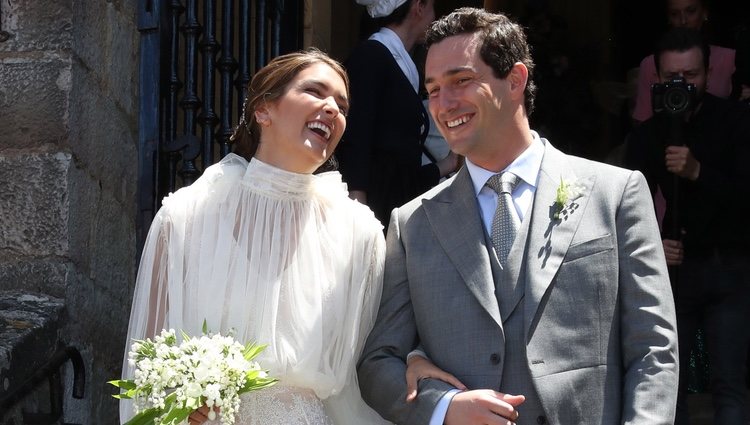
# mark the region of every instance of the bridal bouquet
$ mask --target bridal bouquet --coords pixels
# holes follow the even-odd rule
[[[204,322],[202,337],[191,338],[182,331],[182,342],[179,344],[174,330],[164,330],[152,340],[148,339],[135,341],[129,353],[129,363],[135,367],[134,379],[109,381],[109,383],[121,389],[121,393],[113,397],[134,400],[137,414],[124,425],[176,425],[184,422],[193,411],[205,405],[209,407],[209,419],[215,420],[217,407],[221,411],[220,418],[222,424],[232,424],[240,402],[239,394],[272,386],[277,381],[268,376],[253,359],[265,349],[265,345],[241,344],[232,337],[208,333]]]

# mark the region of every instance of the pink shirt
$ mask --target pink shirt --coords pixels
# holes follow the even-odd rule
[[[735,50],[727,48],[710,45],[709,72],[707,82],[707,92],[719,97],[728,98],[732,90],[732,75],[735,70]],[[633,118],[638,121],[644,121],[652,116],[651,93],[651,84],[659,82],[655,66],[654,55],[650,55],[642,60],[639,70],[635,106],[633,112]]]

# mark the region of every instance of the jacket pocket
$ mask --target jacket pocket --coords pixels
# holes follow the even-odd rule
[[[567,263],[585,257],[605,251],[614,249],[614,237],[610,234],[606,234],[606,235],[593,239],[575,244],[570,246],[563,260],[563,263]]]

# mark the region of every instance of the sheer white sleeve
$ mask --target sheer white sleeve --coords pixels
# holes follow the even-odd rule
[[[167,297],[167,249],[169,236],[168,221],[163,213],[159,213],[155,217],[147,237],[141,259],[139,271],[136,281],[136,287],[133,297],[123,364],[123,379],[132,378],[134,369],[128,362],[128,353],[134,340],[154,337],[164,326],[168,306]],[[131,400],[122,400],[120,404],[120,413],[122,423],[134,415],[134,407]]]
[[[369,245],[365,251],[361,263],[354,259],[355,270],[359,264],[362,270],[353,273],[352,286],[361,288],[361,308],[359,312],[359,317],[352,317],[352,323],[359,323],[359,327],[352,327],[358,333],[351,338],[354,344],[351,348],[353,355],[347,365],[347,381],[342,389],[325,400],[326,408],[335,424],[360,424],[367,425],[390,424],[372,409],[362,400],[356,374],[356,363],[361,354],[366,339],[374,324],[382,290],[382,282],[385,248],[383,240],[376,235],[372,235]],[[383,231],[378,229],[378,234]],[[357,314],[356,309],[352,314]]]

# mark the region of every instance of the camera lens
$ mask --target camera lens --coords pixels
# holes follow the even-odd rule
[[[681,87],[673,87],[668,90],[664,95],[664,106],[669,110],[675,112],[679,112],[683,111],[687,109],[690,101],[689,93],[685,89]]]

